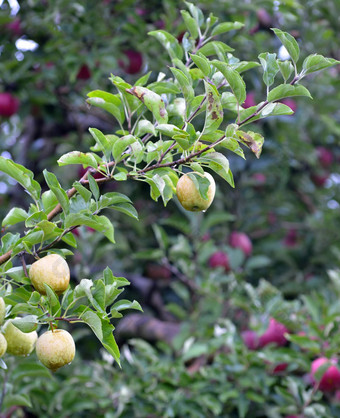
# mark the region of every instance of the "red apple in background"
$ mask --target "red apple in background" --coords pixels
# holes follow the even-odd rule
[[[172,275],[170,269],[165,266],[157,264],[147,264],[145,271],[145,275],[150,278],[153,279],[161,279],[166,280],[170,279]]]
[[[255,350],[259,348],[259,337],[257,333],[255,331],[251,330],[247,330],[241,333],[241,335],[244,343],[247,347],[247,348],[251,350]]]
[[[319,147],[316,149],[317,153],[318,159],[321,165],[325,168],[327,168],[332,165],[333,161],[333,156],[332,152],[324,147]]]
[[[294,247],[297,245],[297,231],[294,229],[290,229],[286,234],[283,241],[284,245],[289,248]]]
[[[133,50],[127,50],[123,52],[127,59],[123,60],[119,60],[118,63],[119,67],[123,70],[128,74],[135,74],[141,71],[143,64],[143,58],[141,53],[137,51]]]
[[[13,35],[17,37],[20,37],[22,33],[21,22],[19,18],[15,18],[13,21],[7,24],[6,25],[7,30]]]
[[[317,381],[315,377],[316,371],[323,365],[328,362],[331,364],[324,373],[321,378],[319,382],[319,389],[324,392],[330,392],[340,388],[340,371],[336,365],[337,361],[334,359],[329,359],[325,357],[321,357],[314,360],[311,365],[311,374],[314,380],[315,384],[317,384]]]
[[[278,374],[285,371],[287,369],[288,365],[288,363],[280,363],[278,364],[273,368],[272,373],[274,374]]]
[[[252,251],[252,243],[249,237],[245,233],[239,232],[233,231],[235,232],[232,232],[229,239],[229,243],[231,247],[241,249],[245,255],[247,257],[251,255]]]
[[[327,172],[322,172],[320,173],[311,175],[311,179],[316,186],[319,187],[323,187],[328,179],[329,177],[329,173]]]
[[[2,92],[4,93],[0,93],[0,116],[9,117],[10,117],[16,113],[17,113],[19,106],[19,100],[12,95],[13,94],[6,92]]]
[[[79,177],[83,177],[88,170],[90,170],[90,168],[83,168],[81,165],[78,171],[78,173]],[[96,172],[92,173],[94,172],[89,173],[91,174],[93,178],[98,179],[105,178],[105,176],[101,173],[97,171]]]
[[[83,64],[80,68],[77,74],[76,78],[79,80],[87,80],[91,78],[91,72],[89,68],[86,64]]]
[[[281,103],[286,105],[286,106],[290,107],[293,112],[295,112],[297,109],[297,105],[295,101],[293,99],[287,98],[288,99],[283,99],[281,102]]]
[[[284,334],[289,332],[287,328],[281,323],[277,321],[274,318],[270,318],[269,325],[266,331],[260,336],[259,343],[260,347],[264,347],[269,344],[273,343],[277,345],[277,346],[281,346],[285,345],[287,341],[284,335]]]
[[[217,251],[210,256],[208,263],[211,268],[223,267],[226,272],[230,272],[230,264],[228,255],[224,252],[220,251]]]
[[[249,92],[248,94],[247,92],[246,98],[242,106],[245,109],[250,108],[248,107],[256,106],[255,96],[255,92]]]

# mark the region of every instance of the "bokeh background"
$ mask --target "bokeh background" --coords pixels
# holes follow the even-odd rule
[[[71,329],[77,343],[78,355],[73,364],[52,376],[34,369],[36,358],[13,360],[11,381],[16,395],[3,400],[4,417],[279,417],[283,416],[340,417],[339,392],[313,390],[309,364],[318,356],[336,357],[339,351],[340,241],[340,114],[339,65],[325,71],[311,75],[304,80],[314,99],[301,98],[285,99],[295,114],[257,122],[255,129],[265,137],[264,150],[259,161],[248,151],[245,160],[228,154],[235,181],[235,189],[217,179],[217,196],[206,214],[185,213],[174,199],[166,207],[150,198],[148,188],[139,182],[121,182],[104,185],[105,189],[123,192],[132,199],[140,217],[139,223],[116,212],[109,215],[116,229],[116,246],[110,243],[101,235],[85,226],[76,231],[78,243],[71,266],[73,286],[84,278],[94,278],[107,266],[132,282],[124,297],[139,300],[145,313],[132,313],[117,323],[116,334],[123,356],[122,369],[118,368],[89,330],[73,325]],[[100,110],[86,105],[86,93],[96,89],[115,91],[108,78],[112,72],[132,84],[146,72],[153,71],[150,80],[156,80],[159,72],[168,72],[169,58],[158,42],[147,34],[150,30],[165,29],[181,40],[186,29],[179,11],[187,7],[182,1],[38,0],[2,0],[0,7],[0,154],[28,167],[44,187],[43,168],[56,173],[66,189],[84,173],[76,167],[57,167],[56,159],[71,150],[87,151],[93,143],[87,128],[95,127],[107,134],[119,129],[114,119]],[[337,0],[237,1],[207,1],[194,2],[207,16],[211,12],[221,21],[241,21],[245,27],[221,36],[242,60],[256,60],[261,51],[275,52],[283,61],[288,53],[269,28],[276,27],[292,34],[299,42],[302,58],[314,52],[340,60],[340,4]],[[254,350],[241,333],[250,329],[262,336],[273,318],[286,325],[293,338]],[[28,203],[20,187],[0,172],[0,218],[13,206],[27,208]],[[249,106],[263,101],[266,93],[259,68],[245,74]],[[246,234],[247,248],[231,240],[232,232]]]

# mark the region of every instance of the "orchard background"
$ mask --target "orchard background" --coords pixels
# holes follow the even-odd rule
[[[0,120],[1,278],[0,295],[6,303],[5,325],[10,319],[23,333],[43,333],[51,326],[69,330],[78,350],[72,363],[51,374],[38,360],[35,351],[27,358],[6,353],[0,360],[0,417],[340,417],[339,323],[340,319],[340,190],[339,65],[340,53],[338,36],[340,5],[335,0],[245,1],[200,1],[193,4],[176,1],[68,1],[30,0],[26,1],[0,1]],[[65,256],[71,271],[70,289],[58,297],[49,287],[45,297],[32,289],[27,271],[35,260],[49,252]],[[203,171],[213,174],[217,187],[215,198],[206,213],[185,211],[174,195],[179,172]],[[204,199],[207,185],[198,174],[195,183]],[[212,96],[212,110],[204,101]]]

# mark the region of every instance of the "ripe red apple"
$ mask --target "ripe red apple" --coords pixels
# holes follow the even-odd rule
[[[230,264],[228,255],[225,252],[221,251],[217,251],[211,255],[209,259],[208,263],[211,268],[224,267],[225,271],[228,272],[230,271]]]
[[[288,365],[288,363],[280,363],[276,365],[272,371],[272,374],[281,374],[279,373],[283,372],[287,369]]]
[[[79,167],[78,173],[79,177],[83,177],[85,174],[90,168],[86,168],[86,169],[81,166]],[[105,178],[105,176],[101,173],[97,171],[97,172],[92,173],[92,172],[90,173],[94,179],[98,179]]]
[[[283,99],[281,102],[281,103],[286,105],[286,106],[290,107],[293,112],[295,112],[297,109],[297,105],[295,101],[293,99],[287,98],[288,99]]]
[[[331,392],[337,389],[340,389],[340,369],[336,366],[337,362],[336,359],[329,359],[325,357],[321,357],[314,360],[311,365],[311,374],[314,380],[315,385],[316,383],[315,374],[318,368],[327,362],[332,363],[329,367],[324,373],[319,382],[319,389],[324,392]]]
[[[89,68],[86,64],[83,64],[80,68],[77,74],[76,78],[79,80],[87,80],[91,78],[91,72]]]
[[[0,93],[0,116],[9,117],[10,117],[16,113],[17,113],[19,106],[19,100],[12,95],[13,94],[6,92],[2,92],[4,93]]]
[[[269,325],[266,331],[261,335],[259,340],[259,344],[261,348],[264,347],[269,344],[273,343],[277,345],[277,346],[281,346],[285,345],[287,341],[284,335],[284,334],[289,332],[287,328],[281,323],[277,321],[273,318],[270,318]]]
[[[319,187],[323,187],[328,179],[329,177],[329,173],[324,171],[325,172],[315,173],[311,175],[311,179],[315,185]]]
[[[325,168],[327,168],[331,166],[333,162],[333,155],[331,151],[324,147],[319,147],[316,149],[317,153],[318,159],[321,165]]]
[[[125,60],[119,60],[118,63],[119,67],[123,70],[128,74],[135,74],[140,72],[142,68],[143,64],[143,57],[141,53],[137,51],[133,50],[122,51],[126,58]]]
[[[247,92],[246,98],[242,106],[245,109],[256,105],[255,96],[255,92],[249,92],[248,94]]]
[[[286,247],[295,247],[297,244],[298,239],[296,230],[294,229],[290,229],[286,234],[284,238],[283,242]]]
[[[241,232],[237,232],[235,231],[233,232],[232,232],[229,239],[229,243],[231,247],[241,249],[245,255],[247,257],[251,255],[252,251],[252,243],[250,239],[247,234]]]
[[[251,350],[255,350],[259,348],[259,337],[257,333],[255,331],[251,330],[247,330],[243,332],[242,331],[241,336],[242,338],[244,343],[250,351]]]
[[[7,24],[6,25],[7,30],[13,35],[17,37],[20,37],[22,33],[21,22],[19,18],[15,18],[13,21]]]
[[[160,279],[167,280],[171,278],[171,271],[167,267],[157,264],[148,264],[146,267],[145,271],[145,275],[150,278],[156,280]]]

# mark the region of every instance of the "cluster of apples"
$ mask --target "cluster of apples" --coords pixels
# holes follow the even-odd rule
[[[25,333],[20,330],[13,324],[11,319],[6,321],[0,334],[0,358],[6,353],[19,356],[27,356],[31,354],[35,346],[37,356],[41,363],[51,370],[54,371],[67,364],[71,363],[75,355],[75,343],[70,333],[62,329],[53,329],[44,333],[39,338],[36,331]],[[70,271],[67,262],[60,255],[54,254],[50,254],[40,259],[32,264],[29,270],[29,276],[32,284],[37,291],[42,295],[46,295],[45,283],[49,286],[59,295],[63,293],[68,287],[70,279]],[[5,319],[6,313],[6,307],[3,298],[0,298],[0,324],[2,325]]]

